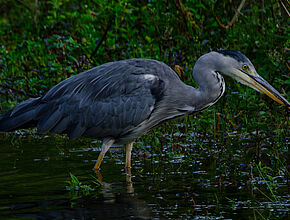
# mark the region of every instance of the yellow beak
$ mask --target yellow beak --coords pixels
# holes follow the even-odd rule
[[[265,80],[262,77],[255,73],[255,75],[249,74],[247,72],[241,71],[244,73],[248,76],[244,80],[248,83],[254,88],[265,94],[275,101],[279,103],[279,104],[286,105],[286,107],[290,108],[290,103],[274,88]]]

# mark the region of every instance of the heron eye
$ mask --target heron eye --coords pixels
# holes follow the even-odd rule
[[[243,70],[247,70],[248,68],[248,67],[245,63],[242,67]]]

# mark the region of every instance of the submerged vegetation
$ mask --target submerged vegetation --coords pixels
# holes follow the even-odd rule
[[[160,60],[173,67],[177,65],[183,69],[182,78],[186,83],[193,85],[191,72],[195,62],[203,54],[211,50],[226,49],[241,51],[251,59],[259,74],[282,93],[289,101],[289,16],[284,1],[273,0],[263,1],[199,1],[182,0],[154,1],[120,1],[98,0],[90,1],[62,0],[36,1],[28,0],[16,1],[2,0],[0,6],[0,112],[4,111],[18,103],[31,97],[41,96],[57,83],[75,74],[107,62],[131,58],[150,58]],[[226,78],[226,92],[218,103],[204,111],[175,122],[170,122],[155,129],[139,139],[135,151],[139,159],[150,158],[153,162],[166,158],[170,161],[177,157],[198,167],[199,159],[205,164],[208,156],[216,162],[209,163],[208,172],[213,172],[216,179],[210,180],[222,186],[232,182],[244,181],[252,198],[259,195],[257,200],[237,201],[228,195],[226,201],[232,203],[232,208],[236,209],[241,206],[258,206],[262,194],[263,200],[279,204],[285,203],[285,187],[279,187],[289,184],[289,166],[287,162],[289,142],[289,116],[286,108],[275,103],[271,99]],[[68,189],[72,192],[72,198],[89,195],[100,186],[96,182],[92,184],[83,184],[71,173]],[[61,136],[54,135],[54,140],[59,148],[59,152],[67,152],[68,148],[77,144],[84,147],[93,147],[92,140],[82,139],[68,142]],[[12,134],[0,134],[1,141],[8,142],[17,149],[21,142],[21,133]],[[146,178],[140,169],[136,179]],[[267,218],[258,208],[257,216]],[[176,172],[184,168],[181,162]],[[222,199],[215,194],[217,203]],[[174,164],[168,163],[169,171]]]

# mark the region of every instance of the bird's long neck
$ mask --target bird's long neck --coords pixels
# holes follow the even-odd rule
[[[215,61],[212,57],[208,57],[211,53],[204,55],[197,61],[193,70],[193,76],[196,81],[198,88],[187,85],[180,80],[176,79],[176,75],[177,74],[173,73],[174,79],[168,81],[169,85],[166,90],[164,94],[165,98],[158,103],[159,107],[158,106],[152,115],[151,115],[149,127],[153,127],[162,122],[169,120],[199,111],[211,106],[223,95],[225,89],[224,80],[222,76],[217,72],[221,68],[217,66],[214,62],[210,62],[210,60]],[[175,84],[169,84],[173,82]]]
[[[214,104],[223,94],[225,90],[225,85],[223,77],[217,72],[220,68],[217,64],[219,63],[216,59],[219,59],[219,56],[216,56],[215,51],[210,53],[206,54],[199,58],[194,67],[193,72],[193,77],[198,85],[198,89],[192,88],[191,92],[194,97],[192,101],[192,105],[196,107],[196,111],[204,109]],[[214,60],[211,56],[215,56]]]

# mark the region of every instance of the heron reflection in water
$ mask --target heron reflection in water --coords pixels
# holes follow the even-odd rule
[[[27,100],[0,116],[0,131],[6,132],[24,128],[36,127],[39,133],[50,132],[60,134],[67,134],[70,139],[81,137],[79,136],[103,139],[102,150],[94,167],[95,171],[99,169],[105,154],[113,144],[126,144],[126,167],[131,167],[131,153],[134,140],[152,128],[166,121],[198,112],[215,104],[221,97],[225,90],[225,83],[222,74],[232,77],[239,82],[264,93],[277,102],[285,105],[289,108],[290,104],[284,97],[260,76],[259,76],[250,60],[240,52],[229,50],[221,50],[208,53],[198,59],[193,70],[193,77],[198,85],[198,89],[184,84],[170,67],[163,63],[152,59],[131,59],[107,63],[73,76],[61,82],[48,91],[44,96]]]

